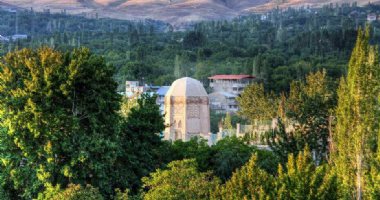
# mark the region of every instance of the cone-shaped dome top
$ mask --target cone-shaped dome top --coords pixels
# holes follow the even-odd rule
[[[185,78],[176,79],[178,80],[174,81],[167,93],[166,96],[181,96],[185,97],[190,96],[196,96],[200,97],[204,96],[208,96],[206,91],[201,82],[195,79],[187,77],[183,77]]]

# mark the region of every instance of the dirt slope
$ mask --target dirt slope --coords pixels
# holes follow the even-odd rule
[[[255,12],[263,12],[278,6],[285,8],[291,6],[309,5],[313,7],[317,7],[326,4],[333,3],[352,2],[357,1],[359,5],[367,4],[369,0],[0,0],[0,4],[5,3],[21,7],[28,8],[32,7],[36,10],[41,11],[45,9],[49,9],[53,12],[60,12],[65,9],[69,13],[76,14],[87,13],[90,15],[97,13],[102,17],[108,17],[122,19],[141,19],[148,18],[165,21],[177,25],[195,21],[218,19],[225,19],[232,18],[244,13]],[[284,3],[275,3],[280,1]]]

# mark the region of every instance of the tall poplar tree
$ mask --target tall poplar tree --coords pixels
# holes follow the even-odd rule
[[[333,137],[333,160],[335,164],[340,183],[340,194],[342,198],[349,199],[362,199],[370,196],[371,191],[367,189],[368,179],[371,168],[375,167],[373,163],[376,157],[376,153],[378,148],[378,131],[380,122],[379,103],[378,97],[380,90],[380,70],[378,48],[369,45],[370,31],[368,26],[365,31],[359,30],[355,48],[354,49],[349,63],[347,79],[342,77],[338,91],[338,106],[336,111],[337,119],[336,131]]]
[[[179,55],[177,55],[175,56],[174,67],[174,77],[177,79],[182,77],[182,71],[181,66],[182,64],[181,59]]]

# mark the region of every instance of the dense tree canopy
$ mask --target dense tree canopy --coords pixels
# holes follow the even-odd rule
[[[34,197],[42,190],[63,187],[70,183],[85,185],[89,184],[98,188],[103,195],[109,195],[113,193],[115,188],[129,188],[137,190],[141,183],[140,179],[169,161],[161,152],[165,149],[158,134],[164,129],[164,122],[156,102],[156,97],[142,96],[129,106],[127,111],[120,113],[120,97],[116,92],[117,85],[113,80],[113,68],[105,64],[101,57],[92,55],[88,49],[78,49],[71,53],[64,54],[48,48],[42,48],[36,51],[25,49],[8,54],[0,65],[2,69],[0,73],[1,141],[0,155],[2,160],[0,178],[3,187],[7,192],[3,195],[10,195],[14,198],[19,197],[28,199]]]
[[[214,191],[219,182],[217,178],[213,176],[211,172],[198,172],[197,167],[197,162],[193,159],[186,159],[181,161],[174,161],[168,164],[168,169],[164,170],[158,170],[150,175],[150,177],[143,179],[144,185],[148,190],[144,195],[144,199],[148,200],[165,199],[172,200],[181,199],[188,200],[193,199],[206,200],[210,198],[210,193]]]
[[[279,108],[277,112],[278,120],[278,129],[272,132],[269,132],[266,138],[273,151],[281,157],[286,158],[289,153],[296,153],[309,146],[313,153],[314,159],[318,162],[327,161],[329,157],[328,146],[329,148],[329,138],[331,138],[332,128],[333,123],[334,109],[336,105],[336,84],[326,74],[325,70],[309,74],[306,78],[306,81],[295,81],[291,84],[289,96],[282,95],[280,98]]]
[[[46,45],[63,50],[70,50],[83,46],[90,48],[94,53],[104,56],[109,64],[115,65],[116,71],[115,78],[119,86],[118,91],[122,91],[126,79],[144,80],[147,84],[169,85],[178,75],[195,77],[207,83],[207,77],[216,74],[253,74],[263,81],[266,90],[272,90],[278,93],[289,90],[291,81],[304,78],[309,72],[325,68],[328,75],[337,78],[345,74],[348,60],[355,41],[358,27],[365,24],[368,13],[377,13],[380,7],[372,4],[365,7],[353,6],[347,3],[332,5],[327,5],[321,8],[292,8],[284,10],[274,9],[263,15],[259,14],[253,14],[226,21],[216,21],[200,22],[179,31],[174,31],[171,25],[156,21],[148,20],[137,22],[112,19],[93,19],[63,14],[57,14],[37,13],[32,10],[18,11],[18,33],[28,34],[28,39],[8,42],[0,42],[0,56],[12,50],[24,47],[34,48]],[[0,9],[0,33],[4,36],[15,34],[16,14]],[[372,21],[374,43],[379,43],[380,22]],[[176,66],[178,70],[174,73]]]
[[[337,191],[336,176],[329,170],[328,166],[320,166],[316,167],[313,161],[309,151],[306,149],[295,158],[292,154],[290,154],[286,165],[279,165],[277,175],[274,176],[261,169],[257,163],[257,156],[253,155],[249,161],[244,166],[237,170],[225,184],[219,186],[215,192],[211,194],[212,199],[282,199],[287,200],[292,199],[296,200],[301,199],[337,199]]]
[[[110,123],[117,123],[118,119],[116,112],[119,108],[119,96],[115,93],[117,85],[112,79],[113,69],[105,64],[103,59],[97,56],[93,56],[87,49],[80,49],[65,55],[48,48],[42,48],[36,51],[26,49],[8,54],[1,64],[0,80],[1,84],[0,90],[1,125],[7,132],[2,134],[4,141],[0,159],[4,160],[2,168],[8,175],[8,183],[13,185],[18,194],[30,197],[43,186],[54,185],[59,183],[64,185],[70,181],[78,183],[87,183],[106,188],[110,180],[108,174],[111,169],[103,163],[109,162],[113,163],[116,158],[117,143],[116,130]]]

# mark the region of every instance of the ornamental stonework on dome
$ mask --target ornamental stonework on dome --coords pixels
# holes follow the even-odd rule
[[[210,131],[210,121],[209,100],[208,95],[201,82],[195,79],[187,77],[184,77],[173,82],[165,97],[165,122],[167,126],[164,133],[164,139],[169,140],[180,140],[187,141],[194,137],[203,137],[208,135]]]

